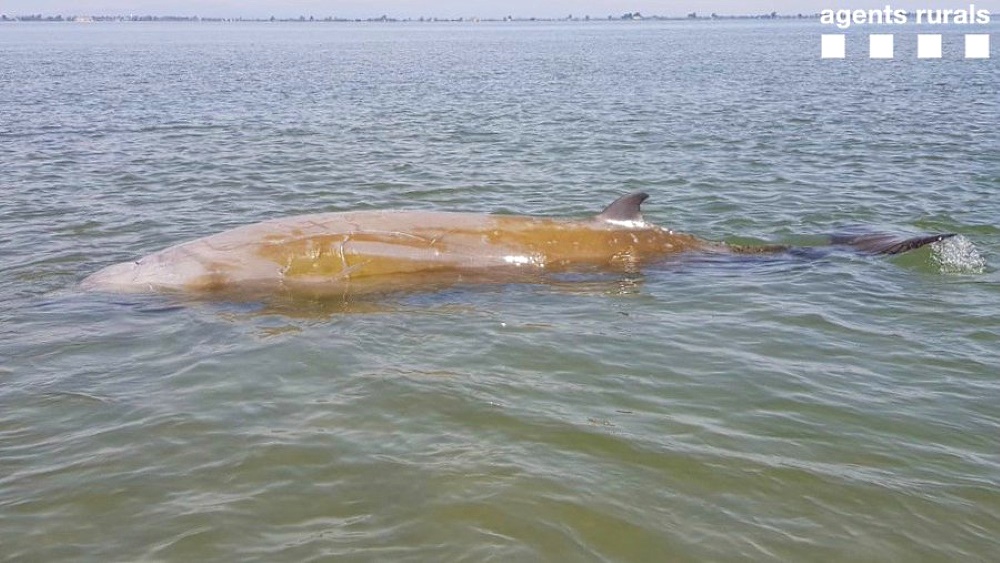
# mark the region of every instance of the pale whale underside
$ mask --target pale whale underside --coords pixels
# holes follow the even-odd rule
[[[741,246],[705,240],[646,223],[639,207],[649,196],[643,192],[622,196],[597,216],[582,220],[447,212],[401,211],[335,212],[282,218],[241,227],[174,246],[135,261],[112,265],[85,278],[81,284],[84,289],[119,292],[176,292],[210,294],[301,292],[312,294],[354,294],[420,288],[463,281],[516,279],[527,274],[589,268],[631,271],[647,263],[685,252],[755,254],[787,252],[793,248],[778,245]],[[847,246],[872,254],[897,254],[945,239],[953,234],[901,238],[881,233],[833,237],[830,244]]]

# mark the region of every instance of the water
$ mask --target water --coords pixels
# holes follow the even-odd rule
[[[847,61],[820,61],[817,23],[599,23],[586,24],[8,24],[0,26],[0,257],[0,554],[4,560],[602,560],[992,560],[1000,549],[1000,277],[997,272],[1000,204],[1000,69],[995,61],[962,61],[960,28],[946,28],[943,61],[916,61],[914,28],[900,29],[894,62],[863,59],[864,30],[851,31]],[[290,299],[260,304],[82,294],[74,285],[90,272],[188,239],[266,218],[317,211],[403,207],[586,217],[623,192],[648,191],[647,219],[715,240],[817,244],[826,232],[859,225],[898,233],[957,232],[963,237],[894,259],[835,252],[821,259],[677,260],[631,275],[566,276],[543,283],[463,287],[346,303]]]

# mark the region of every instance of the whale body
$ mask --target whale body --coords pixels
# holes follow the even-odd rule
[[[108,266],[81,281],[83,289],[118,292],[169,292],[202,293],[299,291],[328,294],[382,291],[447,281],[474,280],[482,276],[514,278],[526,272],[561,272],[584,267],[627,270],[682,252],[750,254],[786,252],[790,247],[778,245],[743,246],[705,240],[648,223],[642,218],[640,206],[649,196],[642,192],[620,197],[598,215],[582,220],[451,212],[403,211],[367,211],[322,213],[281,218],[248,225],[176,245],[136,260]],[[875,254],[893,254],[917,248],[954,235],[946,234],[903,239],[886,235],[855,235],[830,241]]]

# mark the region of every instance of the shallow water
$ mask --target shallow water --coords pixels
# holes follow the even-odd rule
[[[1000,549],[1000,277],[998,273],[1000,162],[1000,69],[995,61],[963,61],[960,28],[946,29],[943,61],[916,61],[912,27],[899,34],[895,61],[821,61],[816,23],[597,23],[587,24],[93,24],[0,25],[0,165],[4,195],[0,216],[0,555],[9,560],[737,560],[991,560]],[[488,284],[344,302],[288,298],[265,303],[83,294],[74,287],[87,273],[188,239],[266,218],[307,212],[389,208],[442,209],[581,217],[633,189],[648,191],[647,219],[710,239],[819,245],[824,233],[860,225],[892,232],[958,232],[962,237],[892,259],[835,251],[815,260],[792,256],[737,261],[688,256],[631,274],[567,275],[537,283]]]

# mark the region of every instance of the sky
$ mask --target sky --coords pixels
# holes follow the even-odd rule
[[[896,2],[885,0],[700,0],[373,0],[49,0],[3,0],[0,4],[0,13],[8,15],[36,14],[51,15],[173,15],[217,17],[296,17],[300,16],[360,18],[387,16],[399,18],[435,17],[448,18],[466,17],[499,18],[509,15],[517,17],[564,17],[568,15],[600,17],[636,12],[648,15],[681,16],[691,12],[707,15],[713,12],[721,14],[752,14],[776,11],[783,14],[815,13],[825,9],[879,9],[889,5],[893,8],[912,9],[935,8],[968,9],[970,1],[938,0],[904,0]],[[982,0],[975,3],[977,9],[990,9],[994,21],[1000,21],[1000,0]]]

